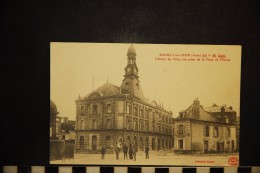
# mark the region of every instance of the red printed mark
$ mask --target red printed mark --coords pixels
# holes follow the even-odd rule
[[[230,157],[228,161],[228,164],[232,166],[237,166],[239,162],[238,163],[238,158],[236,157]]]

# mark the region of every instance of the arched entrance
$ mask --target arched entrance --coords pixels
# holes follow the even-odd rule
[[[84,146],[84,136],[80,136],[79,145],[80,143],[80,148],[83,148]]]
[[[111,148],[111,139],[109,135],[107,135],[105,141],[106,148]]]
[[[95,136],[92,136],[92,150],[97,150],[97,136],[93,135]]]
[[[158,150],[162,149],[161,148],[161,141],[162,140],[158,139]]]
[[[152,150],[155,150],[155,140],[156,139],[152,138]]]
[[[139,141],[140,143],[140,149],[143,150],[143,138],[141,136]]]

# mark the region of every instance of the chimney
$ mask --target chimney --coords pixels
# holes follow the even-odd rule
[[[222,122],[226,122],[225,117],[225,109],[223,105],[221,108],[221,118]]]
[[[193,116],[197,118],[199,118],[200,112],[200,100],[199,102],[198,98],[199,97],[195,98],[193,105],[194,105],[193,108]]]
[[[232,106],[230,106],[229,109],[232,110]]]

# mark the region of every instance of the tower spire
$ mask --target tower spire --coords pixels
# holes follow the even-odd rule
[[[142,90],[139,79],[138,72],[139,71],[136,62],[136,51],[133,45],[131,44],[128,49],[127,54],[127,64],[124,70],[125,70],[124,80],[123,81],[120,87],[136,97],[140,98],[145,101],[146,100],[142,91]]]

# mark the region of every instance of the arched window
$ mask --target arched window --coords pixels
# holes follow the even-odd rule
[[[79,142],[80,148],[83,148],[84,146],[84,137],[82,136],[80,136],[80,138]]]
[[[111,148],[111,139],[109,135],[107,135],[105,141],[106,148]]]
[[[97,129],[97,122],[98,121],[94,120],[92,122],[92,127],[93,129]]]

